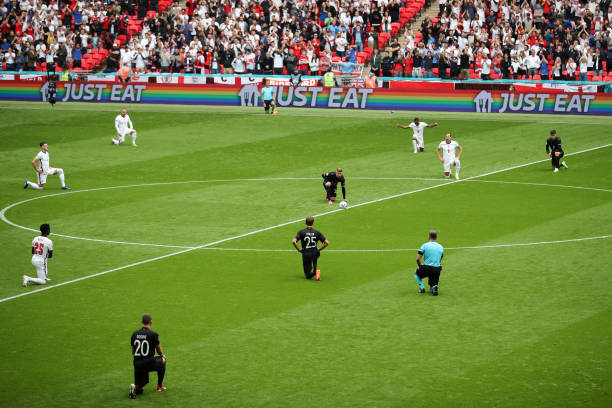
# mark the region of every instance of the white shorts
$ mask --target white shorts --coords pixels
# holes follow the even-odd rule
[[[31,261],[37,272],[37,275],[38,279],[44,279],[46,280],[48,275],[47,272],[47,261],[46,259],[41,257],[42,256],[33,255]]]
[[[413,139],[416,139],[417,143],[418,146],[423,147],[424,147],[424,143],[423,136],[413,135]]]
[[[48,172],[38,173],[37,172],[38,178],[38,184],[41,185],[46,183],[47,177],[48,175],[52,175],[56,174],[57,170],[58,169],[52,168],[50,167]]]
[[[456,159],[451,159],[453,160],[445,160],[444,163],[443,168],[444,166],[444,172],[446,173],[450,173],[451,169],[451,165],[456,166]]]
[[[125,140],[125,136],[134,132],[134,129],[132,128],[128,128],[124,130],[123,133],[118,133],[117,136],[119,141],[123,143]]]

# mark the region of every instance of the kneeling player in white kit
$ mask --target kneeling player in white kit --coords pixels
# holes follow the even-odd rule
[[[41,235],[34,238],[32,242],[32,257],[31,261],[37,272],[37,278],[30,277],[26,275],[23,275],[22,280],[22,286],[26,287],[30,281],[31,282],[42,285],[49,281],[47,267],[47,259],[52,257],[53,253],[53,242],[47,237],[50,233],[50,228],[49,224],[42,224],[40,227]]]
[[[462,153],[462,148],[457,142],[452,140],[452,136],[449,131],[445,136],[445,140],[440,143],[436,150],[439,160],[443,162],[444,170],[445,177],[450,177],[451,173],[451,165],[455,166],[455,178],[459,180],[460,162],[460,157]],[[456,151],[457,147],[459,149],[459,153],[456,156]],[[443,152],[443,157],[439,154],[441,149]]]
[[[432,124],[428,124],[424,122],[420,122],[418,117],[415,117],[413,122],[406,126],[397,123],[397,127],[404,129],[409,129],[410,127],[413,131],[412,141],[414,149],[414,153],[423,152],[424,150],[424,144],[423,131],[425,127],[429,128],[434,127],[438,125],[437,123]]]
[[[126,134],[130,134],[132,139],[132,146],[136,147],[136,143],[137,132],[133,129],[133,125],[129,116],[126,109],[122,109],[120,114],[116,116],[115,121],[115,126],[117,133],[117,138],[112,138],[111,143],[115,145],[119,145],[124,143]]]
[[[50,167],[49,162],[48,143],[44,142],[40,142],[41,150],[32,161],[32,164],[37,173],[38,182],[37,184],[27,180],[24,185],[24,189],[28,189],[28,186],[38,190],[42,190],[46,181],[48,175],[53,175],[58,174],[62,186],[62,190],[71,190],[71,188],[67,187],[65,183],[65,178],[63,169]]]

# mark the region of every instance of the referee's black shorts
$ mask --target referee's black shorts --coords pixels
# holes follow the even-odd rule
[[[320,253],[318,250],[315,252],[302,252],[303,266],[304,274],[307,279],[311,279],[315,274],[317,267],[317,262],[319,255],[320,257]]]
[[[269,111],[271,104],[272,100],[264,100],[264,108],[266,112]]]
[[[430,287],[438,285],[440,275],[442,267],[435,267],[427,265],[421,265],[419,269],[415,272],[420,279],[428,278],[428,283]]]
[[[134,362],[134,382],[137,387],[141,388],[149,383],[149,372],[154,371],[159,372],[164,369],[164,365],[163,360],[161,356],[157,356],[147,360]]]

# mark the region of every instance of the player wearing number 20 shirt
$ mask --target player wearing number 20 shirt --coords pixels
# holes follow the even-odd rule
[[[133,358],[135,383],[130,385],[130,390],[129,394],[130,398],[136,398],[136,395],[142,394],[144,386],[149,383],[149,371],[156,371],[158,378],[157,391],[165,391],[163,384],[166,366],[166,358],[162,350],[158,333],[151,330],[152,318],[150,314],[145,314],[142,318],[143,327],[132,334],[131,339],[131,347]],[[156,350],[159,356],[155,356]]]
[[[317,269],[317,261],[321,250],[328,246],[329,242],[321,232],[313,228],[314,221],[314,217],[310,216],[306,218],[307,228],[300,230],[293,239],[292,243],[298,252],[302,253],[303,267],[306,279],[310,279],[314,276],[318,282],[320,279],[320,270]],[[298,248],[297,241],[301,241],[301,248]],[[318,248],[318,242],[322,242],[322,246]]]

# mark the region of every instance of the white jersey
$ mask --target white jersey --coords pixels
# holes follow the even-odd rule
[[[417,126],[413,121],[409,126],[413,131],[413,136],[419,139],[422,139],[423,135],[423,129],[428,126],[428,124],[424,122],[420,122]]]
[[[456,149],[460,146],[457,142],[453,140],[449,143],[447,143],[445,139],[444,141],[440,142],[439,146],[438,146],[441,151],[442,149],[443,154],[443,158],[445,162],[450,161],[454,161],[456,156]]]
[[[38,168],[44,172],[44,173],[48,173],[50,171],[50,167],[49,162],[50,164],[49,158],[49,154],[50,153],[41,151],[36,155],[36,159],[38,159]]]
[[[120,114],[115,118],[115,126],[118,134],[122,135],[128,130],[132,129],[133,125],[129,116],[126,113],[125,117]]]
[[[43,260],[47,260],[49,252],[53,250],[53,245],[52,241],[48,238],[42,235],[34,238],[32,242],[33,252],[33,260],[36,258]]]

